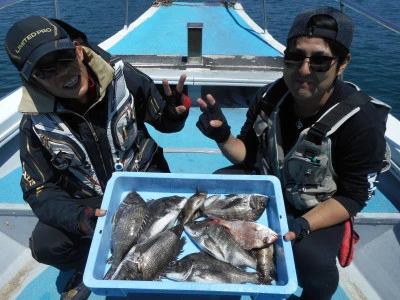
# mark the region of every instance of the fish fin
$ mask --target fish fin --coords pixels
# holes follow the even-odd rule
[[[111,266],[105,275],[103,279],[106,280],[110,280],[115,272],[116,270],[116,268],[114,268]]]
[[[114,258],[112,254],[107,260],[107,264],[111,264],[113,260],[113,259]]]
[[[139,238],[147,228],[148,224],[150,224],[151,226],[153,219],[152,221],[151,215],[150,217],[146,211],[146,213],[144,217],[141,225],[138,231],[137,232],[136,238],[139,239]]]
[[[242,265],[244,266],[234,265],[233,264],[231,265],[242,271],[247,271],[247,266]]]
[[[160,275],[152,280],[153,281],[162,281],[163,277],[163,276],[161,273]]]
[[[213,250],[209,250],[208,253],[209,254],[214,257],[217,258],[217,256],[221,257],[221,258],[225,259],[225,255],[224,252],[219,245],[219,243],[215,240],[210,237],[209,239],[204,241],[204,244],[207,249],[211,249]]]
[[[191,221],[197,220],[199,218],[204,216],[201,208],[199,208],[192,216]]]
[[[226,193],[225,198],[235,197],[239,194],[227,194]]]
[[[164,269],[161,273],[160,276],[160,280],[162,276],[163,276],[169,271],[174,270],[178,259],[179,255],[183,253],[183,248],[186,243],[186,239],[185,237],[181,237],[178,247],[174,250],[176,250],[171,261],[166,265]]]
[[[206,214],[207,217],[211,220],[220,221],[221,219],[211,214]]]
[[[204,194],[205,196],[206,197],[208,193],[207,191],[200,191],[199,187],[197,185],[196,189],[196,193],[194,194]]]
[[[273,268],[268,271],[268,274],[263,274],[259,272],[260,274],[260,278],[261,282],[260,283],[262,284],[271,285],[273,280],[276,280],[276,273],[275,268]]]
[[[166,271],[175,269],[179,255],[183,253],[185,251],[183,250],[185,243],[186,245],[186,238],[184,237],[182,237],[179,242],[179,244],[176,250],[177,250],[174,254],[173,258],[165,268],[163,272],[167,272]]]
[[[240,206],[243,201],[241,200],[243,199],[238,198],[236,199],[235,199],[226,203],[225,205],[220,208],[223,209],[228,209],[233,207]]]
[[[186,241],[186,237],[181,237],[179,245],[178,249],[179,247],[179,252],[178,257],[182,252],[183,254],[183,248],[186,243],[187,239]]]
[[[204,222],[207,224],[213,224],[222,225],[221,222],[223,220],[210,214],[206,214],[206,216],[209,218],[204,220]]]
[[[181,236],[184,230],[184,226],[182,224],[178,224],[176,225],[170,229],[173,232],[179,237]]]
[[[251,251],[253,249],[250,247],[246,246],[246,244],[241,242],[236,239],[235,239],[243,249],[247,251]]]

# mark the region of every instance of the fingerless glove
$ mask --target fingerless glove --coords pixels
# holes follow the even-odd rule
[[[296,240],[300,240],[309,234],[310,230],[310,226],[308,222],[305,218],[301,217],[298,218],[294,219],[293,219],[288,222],[289,230],[290,231],[294,232],[296,235]]]
[[[93,236],[97,220],[97,218],[95,215],[96,209],[91,207],[87,207],[79,213],[78,218],[78,228],[82,235],[91,237]]]
[[[231,128],[228,124],[226,119],[219,105],[216,103],[212,106],[208,105],[208,107],[200,116],[198,121],[196,125],[203,134],[219,143],[225,142],[229,137],[231,132],[230,130]],[[219,127],[213,127],[209,124],[211,120],[218,120],[222,121],[222,125]]]

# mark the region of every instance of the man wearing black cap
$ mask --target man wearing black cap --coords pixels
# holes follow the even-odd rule
[[[163,83],[165,97],[161,96],[152,80],[145,74],[107,53],[95,45],[89,45],[86,35],[62,21],[38,16],[31,16],[15,23],[7,33],[5,45],[9,58],[20,72],[23,92],[19,110],[23,115],[20,126],[20,152],[23,174],[21,182],[24,197],[39,220],[31,236],[30,245],[33,257],[39,262],[53,266],[63,271],[76,270],[61,298],[76,299],[86,299],[90,293],[81,280],[97,218],[106,214],[100,207],[102,198],[107,182],[114,171],[133,171],[170,172],[169,167],[163,155],[163,151],[150,136],[145,126],[145,121],[161,132],[175,132],[182,129],[187,117],[191,100],[182,93],[186,76],[182,75],[173,93],[165,79]]]
[[[259,90],[249,108],[246,121],[237,138],[231,135],[228,123],[214,98],[208,94],[206,100],[197,100],[203,112],[196,126],[207,136],[215,140],[223,153],[235,165],[214,172],[236,174],[269,174],[277,176],[281,180],[289,222],[289,231],[284,236],[284,240],[292,242],[299,285],[303,288],[302,299],[330,299],[337,289],[339,278],[336,262],[337,255],[341,266],[347,266],[351,260],[346,260],[349,248],[344,247],[339,251],[344,235],[345,227],[373,195],[377,176],[385,165],[385,120],[375,106],[385,107],[361,92],[353,85],[339,80],[350,60],[349,50],[353,34],[353,24],[350,18],[338,10],[330,7],[320,7],[302,12],[295,19],[289,33],[284,58],[283,77]]]

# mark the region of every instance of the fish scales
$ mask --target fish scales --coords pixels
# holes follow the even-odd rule
[[[111,256],[109,259],[111,266],[108,272],[105,276],[105,279],[109,279],[124,257],[137,241],[137,236],[140,229],[145,218],[147,205],[144,200],[136,191],[132,190],[128,194],[119,205],[112,219],[112,233],[110,247]]]
[[[176,226],[171,229],[163,231],[140,244],[135,245],[128,253],[115,272],[112,279],[123,280],[156,280],[168,265],[175,261],[181,252],[186,241],[185,237],[181,237],[182,231],[181,226]]]
[[[197,210],[203,205],[206,199],[207,193],[196,191],[196,193],[191,196],[188,200],[185,206],[182,211],[181,215],[179,217],[179,224],[183,225],[187,223],[192,221],[196,215]]]
[[[254,221],[258,219],[262,214],[267,206],[268,200],[268,196],[259,194],[230,194],[223,198],[218,199],[209,205],[205,207],[203,213],[206,215],[212,215],[225,220],[233,220]]]
[[[203,216],[204,216],[205,207],[209,206],[212,203],[217,200],[220,196],[219,194],[215,194],[206,198],[200,207],[193,215],[193,217],[189,220],[191,221],[195,220]],[[187,221],[186,223],[188,223]]]
[[[138,244],[140,243],[164,230],[172,228],[175,222],[182,210],[185,206],[188,199],[184,197],[173,195],[174,196],[163,197],[158,199],[152,200],[147,202],[146,221],[143,225],[139,232]]]
[[[271,229],[260,223],[251,221],[245,221],[235,220],[229,221],[221,219],[211,215],[209,215],[210,220],[206,222],[211,223],[219,224],[223,226],[228,229],[231,234],[242,247],[247,250],[255,249],[260,248],[264,248],[270,245],[275,242],[278,238],[278,234]]]
[[[261,278],[259,272],[247,272],[236,267],[228,263],[219,260],[203,252],[188,254],[183,258],[175,263],[172,268],[165,273],[165,277],[177,281],[200,282],[216,282],[237,284],[248,283],[261,284]]]
[[[250,267],[256,270],[256,262],[250,254],[239,245],[239,244],[232,236],[224,226],[216,224],[207,224],[206,221],[200,221],[196,222],[193,222],[184,226],[186,232],[196,243],[203,251],[222,261],[228,262],[237,267]]]
[[[262,274],[263,278],[263,283],[266,284],[271,284],[272,281],[277,279],[277,277],[275,265],[275,248],[274,244],[271,245],[265,248],[252,250],[252,255],[256,258],[257,264],[257,270]]]

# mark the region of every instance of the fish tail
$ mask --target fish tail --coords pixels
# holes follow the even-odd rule
[[[262,283],[270,285],[273,280],[276,280],[277,276],[275,269],[275,267],[273,267],[260,277],[262,277]]]
[[[182,234],[184,230],[184,224],[180,222],[181,223],[179,223],[172,228],[171,229],[172,232],[175,233],[176,236],[180,237]]]
[[[263,274],[258,271],[256,272],[255,273],[256,281],[257,283],[262,285],[263,284],[267,284],[265,283],[265,279],[263,275]]]
[[[182,237],[179,242],[179,244],[177,248],[175,249],[175,253],[173,253],[173,257],[172,259],[165,267],[161,272],[160,275],[160,280],[161,278],[161,277],[165,277],[165,274],[169,272],[174,270],[176,266],[177,260],[180,254],[183,253],[183,248],[186,243],[186,238],[184,237]],[[175,227],[177,227],[176,225]],[[183,229],[183,226],[182,227]]]
[[[200,195],[198,194],[202,194],[206,197],[208,193],[209,192],[203,191],[202,193],[197,185],[195,194]]]

